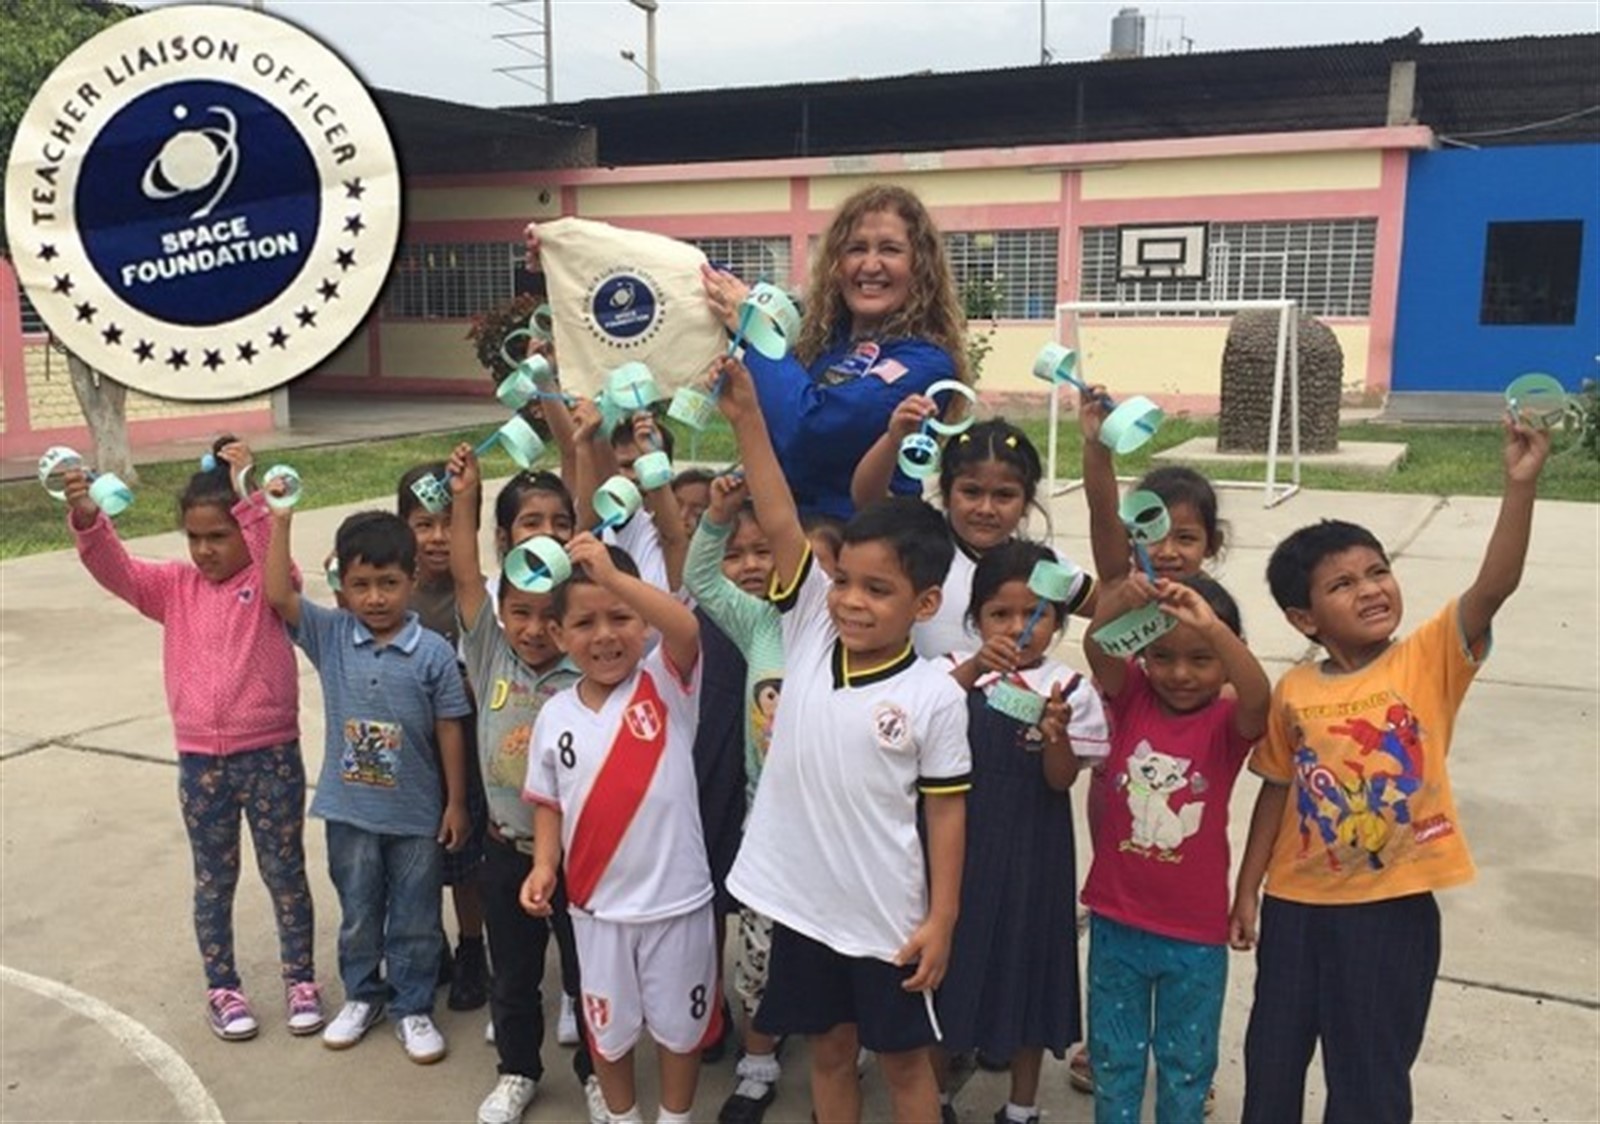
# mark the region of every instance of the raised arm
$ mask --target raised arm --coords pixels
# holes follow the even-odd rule
[[[1198,591],[1182,583],[1163,580],[1159,586],[1162,611],[1200,632],[1215,650],[1237,699],[1233,719],[1236,734],[1252,743],[1264,733],[1271,696],[1271,684],[1264,670],[1239,636],[1216,616],[1210,605]]]
[[[158,622],[164,621],[177,563],[157,563],[136,559],[129,555],[109,519],[89,497],[89,482],[85,473],[80,469],[65,474],[64,493],[69,509],[69,526],[73,531],[80,560],[97,583],[147,617]]]
[[[567,481],[575,504],[579,528],[594,527],[598,521],[593,506],[593,497],[601,479],[597,456],[597,438],[601,425],[601,416],[597,405],[587,400],[577,403],[572,412],[574,427],[572,438],[572,454],[573,474]]]
[[[891,495],[891,485],[898,463],[898,452],[903,439],[918,431],[925,420],[937,413],[937,405],[931,398],[918,394],[907,397],[896,406],[890,417],[887,430],[864,454],[852,477],[851,492],[852,502],[858,510]]]
[[[450,566],[457,613],[462,623],[468,626],[477,621],[487,597],[477,532],[474,521],[464,518],[452,518],[450,522]],[[477,510],[480,504],[481,474],[477,458],[470,444],[461,442],[453,451],[448,463],[453,504],[460,511]]]
[[[699,655],[699,624],[692,610],[670,594],[616,568],[605,545],[585,531],[574,537],[567,548],[574,565],[581,565],[594,582],[619,597],[661,634],[664,652],[675,670],[685,678],[695,668]]]
[[[1092,386],[1089,392],[1079,395],[1079,423],[1083,441],[1083,477],[1084,493],[1089,513],[1092,553],[1096,571],[1102,584],[1108,584],[1126,576],[1130,570],[1130,545],[1119,514],[1119,495],[1112,452],[1099,440],[1100,429],[1107,412],[1102,387]]]
[[[715,372],[724,379],[719,405],[737,437],[745,475],[761,527],[773,550],[775,581],[780,588],[792,587],[808,548],[808,543],[790,490],[774,451],[748,369],[736,359],[723,358],[715,366]]]
[[[286,508],[272,513],[272,528],[263,575],[264,591],[269,604],[284,622],[292,629],[298,629],[301,617],[301,594],[295,589],[292,576],[291,539],[292,509]]]
[[[1470,649],[1480,643],[1488,631],[1496,612],[1520,584],[1529,543],[1538,479],[1550,450],[1549,431],[1507,418],[1504,443],[1505,487],[1496,522],[1478,573],[1472,585],[1462,594],[1459,604],[1460,624],[1465,642]]]
[[[668,591],[679,591],[683,586],[685,560],[688,548],[688,536],[683,527],[683,519],[676,495],[670,482],[660,487],[643,492],[644,505],[654,524],[665,564]],[[640,449],[653,450],[661,447],[658,428],[653,414],[641,411],[633,418],[635,439]]]
[[[1100,587],[1095,613],[1084,635],[1083,648],[1094,678],[1105,696],[1113,698],[1120,695],[1126,682],[1127,666],[1124,658],[1108,654],[1093,638],[1093,634],[1104,625],[1124,614],[1149,603],[1155,596],[1155,590],[1143,575],[1135,573],[1120,580]]]

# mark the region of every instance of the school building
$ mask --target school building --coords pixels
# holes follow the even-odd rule
[[[381,303],[348,343],[288,393],[306,394],[488,395],[492,388],[465,339],[470,317],[531,283],[521,268],[523,224],[572,214],[684,238],[746,277],[802,286],[812,245],[839,201],[865,183],[889,179],[917,190],[938,219],[976,331],[993,331],[979,389],[988,396],[1042,393],[1028,373],[1034,351],[1057,333],[1055,305],[1063,301],[1224,301],[1289,298],[1330,326],[1343,346],[1346,390],[1426,405],[1449,396],[1491,394],[1524,370],[1549,370],[1575,390],[1600,349],[1600,34],[1435,44],[1410,41],[1116,59],[969,73],[663,94],[494,111],[380,92],[406,171],[405,223],[391,279]],[[1078,335],[1089,374],[1125,393],[1145,393],[1176,409],[1215,409],[1226,311],[1085,316]],[[0,348],[7,446],[58,422],[37,382],[44,341],[0,262]],[[1177,228],[1189,244],[1185,277],[1129,269],[1124,233],[1145,227]],[[148,418],[130,411],[135,427],[220,427],[206,412]],[[270,426],[270,402],[228,407]]]

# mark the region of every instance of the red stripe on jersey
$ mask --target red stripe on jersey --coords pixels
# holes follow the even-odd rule
[[[643,672],[633,696],[627,701],[616,739],[590,790],[573,831],[566,863],[568,896],[573,905],[585,908],[645,797],[666,746],[668,716],[651,674]]]

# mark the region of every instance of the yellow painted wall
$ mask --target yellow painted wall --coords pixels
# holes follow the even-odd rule
[[[405,214],[409,222],[450,221],[466,221],[492,219],[542,219],[560,217],[560,188],[528,185],[513,187],[463,187],[407,190],[405,194]]]
[[[24,356],[27,375],[30,425],[34,430],[77,427],[85,424],[81,409],[73,390],[65,356],[59,352],[47,355],[47,346],[40,344],[24,344]],[[127,417],[130,421],[237,413],[257,409],[271,411],[270,396],[261,396],[237,401],[193,403],[154,398],[130,389],[127,399]]]
[[[1376,189],[1380,182],[1382,153],[1375,151],[1303,153],[1141,161],[1119,167],[1083,170],[1081,197],[1086,200],[1163,198],[1272,192],[1323,192]]]
[[[852,193],[869,184],[886,182],[901,185],[916,192],[925,204],[932,207],[1019,203],[1055,202],[1060,199],[1060,173],[1032,173],[1025,169],[983,169],[977,170],[914,172],[889,175],[849,175],[814,177],[810,183],[810,206],[816,210],[831,210]]]
[[[788,211],[790,207],[790,185],[788,179],[772,179],[648,184],[588,185],[578,188],[578,214],[587,218],[696,214],[719,215],[733,213]]]
[[[381,351],[382,373],[385,378],[438,378],[468,381],[484,380],[488,377],[478,365],[471,342],[466,339],[467,323],[459,321],[384,323],[382,327]]]
[[[1114,394],[1173,395],[1219,397],[1221,361],[1228,328],[1227,322],[1117,322],[1101,320],[1097,323],[1084,323],[1080,331],[1081,373],[1087,378],[1111,387]],[[1031,377],[1032,360],[1041,346],[1054,338],[1053,324],[1004,324],[998,331],[978,388],[985,393],[1043,393],[1044,385]],[[1331,324],[1344,352],[1344,385],[1365,384],[1370,329],[1365,324]]]

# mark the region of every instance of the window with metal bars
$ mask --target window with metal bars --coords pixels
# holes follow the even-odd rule
[[[384,296],[383,312],[386,319],[467,319],[511,299],[516,293],[517,276],[523,268],[525,250],[522,243],[496,242],[492,243],[404,243],[398,248]]]
[[[786,237],[713,237],[683,239],[701,250],[713,265],[729,270],[748,284],[766,282],[783,287],[789,286],[791,258],[790,240]]]
[[[962,294],[969,316],[993,316],[1000,319],[1052,320],[1057,297],[1059,232],[1051,229],[974,232],[947,232],[944,239],[958,293]]]
[[[19,284],[18,291],[20,302],[20,315],[21,331],[23,335],[43,335],[47,333],[48,329],[40,315],[30,300],[26,291]]]
[[[1320,316],[1367,317],[1370,312],[1376,229],[1375,218],[1371,218],[1209,224],[1207,275],[1203,280],[1156,280],[1123,281],[1118,278],[1118,235],[1116,227],[1082,228],[1079,299],[1087,301],[1172,301],[1296,299],[1302,312]],[[1127,316],[1215,316],[1211,313],[1118,313]]]

